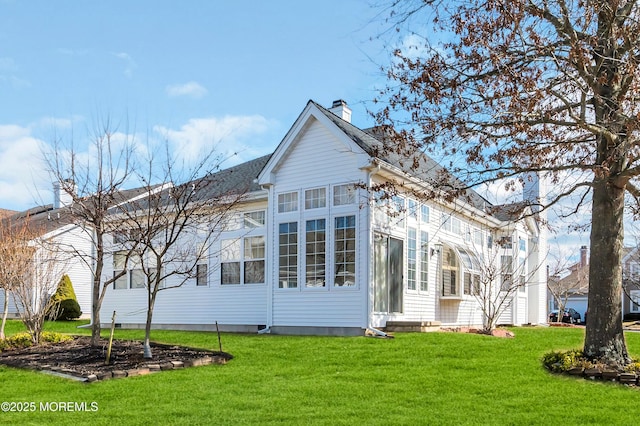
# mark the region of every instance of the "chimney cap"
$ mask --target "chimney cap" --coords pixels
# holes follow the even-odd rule
[[[347,106],[347,102],[341,99],[337,99],[339,100],[334,100],[332,104],[332,108],[343,106]]]

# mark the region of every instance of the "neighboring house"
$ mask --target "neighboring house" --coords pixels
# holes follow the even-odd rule
[[[623,264],[623,316],[629,316],[635,319],[640,319],[640,247],[629,247],[624,249]]]
[[[92,246],[91,240],[84,229],[74,223],[69,211],[66,198],[58,193],[54,194],[55,203],[43,206],[39,206],[22,212],[15,212],[2,218],[17,228],[25,223],[40,239],[50,241],[52,246],[56,245],[60,252],[57,256],[59,280],[66,273],[70,278],[84,317],[89,318],[91,310],[91,272],[87,263],[91,260]],[[10,294],[9,301],[9,315],[18,316],[14,298]],[[0,289],[0,300],[4,300],[4,290]],[[57,187],[53,186],[55,192]]]
[[[89,318],[91,314],[92,271],[94,255],[93,243],[94,235],[92,228],[84,226],[75,219],[71,212],[73,206],[71,196],[65,193],[58,184],[53,184],[54,203],[37,207],[21,212],[12,212],[0,218],[15,227],[19,227],[26,223],[31,230],[37,234],[38,238],[50,241],[47,246],[56,248],[59,266],[56,272],[57,280],[66,274],[70,277],[76,296],[82,312],[82,318]],[[116,204],[138,197],[146,191],[138,189],[120,191],[116,197]],[[10,294],[9,301],[9,314],[14,317],[17,315],[15,301]],[[0,301],[4,300],[4,290],[0,289]]]
[[[565,276],[561,277],[555,275],[548,278],[550,290],[548,299],[549,301],[549,310],[554,311],[559,309],[559,303],[553,296],[553,292],[565,302],[565,309],[574,308],[581,316],[581,320],[584,320],[587,307],[589,284],[588,250],[587,246],[581,246],[580,251],[580,261],[568,267],[569,274]]]
[[[520,220],[524,210],[491,205],[472,190],[456,202],[420,201],[402,193],[386,201],[376,203],[363,187],[393,179],[420,188],[428,188],[429,176],[442,168],[426,156],[420,174],[404,170],[401,159],[376,155],[381,143],[373,132],[361,130],[350,123],[351,111],[343,101],[338,101],[328,110],[310,100],[273,154],[221,171],[229,188],[249,188],[249,195],[211,248],[209,259],[203,259],[202,272],[181,287],[160,292],[156,302],[153,320],[155,328],[214,329],[217,323],[221,330],[249,331],[268,330],[275,333],[362,334],[367,328],[384,328],[402,322],[416,325],[477,326],[482,324],[482,311],[473,293],[481,267],[491,249],[500,250],[500,263],[523,266],[517,277],[510,276],[504,280],[518,279],[523,285],[514,295],[499,323],[515,325],[546,322],[547,315],[545,254],[546,234],[530,216]],[[114,310],[121,327],[144,327],[147,293],[133,270],[105,294],[101,317],[109,319]],[[544,186],[534,178],[524,191],[531,201],[544,196]],[[104,265],[119,267],[117,259]]]

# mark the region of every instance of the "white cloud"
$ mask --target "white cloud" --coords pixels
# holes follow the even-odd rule
[[[51,192],[45,165],[42,158],[42,149],[45,143],[31,134],[30,129],[14,125],[0,125],[0,208],[23,210],[32,206],[37,203],[50,202]]]
[[[169,97],[176,97],[183,96],[190,97],[196,99],[202,98],[208,94],[207,89],[195,81],[191,81],[184,84],[168,85],[166,88],[166,92]]]
[[[158,135],[169,142],[175,154],[190,162],[196,161],[202,153],[207,153],[213,149],[224,158],[237,157],[237,161],[249,160],[270,151],[272,147],[256,147],[253,140],[257,136],[267,133],[271,128],[276,127],[274,123],[259,115],[251,116],[231,116],[191,119],[185,124],[176,130],[161,126],[155,126],[153,130]]]
[[[124,75],[128,78],[132,78],[133,72],[137,67],[136,63],[130,55],[124,52],[118,52],[116,53],[112,53],[113,56],[121,60],[125,63]]]

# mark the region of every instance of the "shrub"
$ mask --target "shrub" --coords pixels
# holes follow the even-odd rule
[[[543,365],[550,371],[558,373],[566,372],[572,368],[577,367],[589,367],[590,363],[584,356],[582,350],[576,349],[565,351],[559,351],[557,352],[553,351],[544,355],[542,359]]]
[[[0,341],[0,350],[13,349],[20,349],[29,347],[33,345],[32,338],[28,332],[20,332]],[[58,343],[72,340],[72,337],[58,332],[42,331],[40,339],[41,342]]]
[[[65,274],[61,279],[57,289],[55,293],[52,297],[52,307],[47,317],[52,320],[70,320],[79,318],[82,313],[79,305],[69,276]]]

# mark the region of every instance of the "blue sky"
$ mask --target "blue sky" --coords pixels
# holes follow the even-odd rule
[[[272,151],[310,98],[328,107],[334,99],[345,99],[354,111],[353,123],[364,128],[372,124],[366,113],[366,102],[375,96],[374,87],[384,82],[378,69],[383,57],[379,46],[370,40],[380,28],[371,22],[377,12],[364,0],[292,1],[127,1],[117,0],[94,2],[62,0],[50,1],[0,0],[0,134],[0,207],[21,210],[41,202],[51,202],[50,179],[42,170],[41,147],[57,137],[72,138],[77,146],[87,142],[92,128],[107,117],[121,125],[120,131],[170,137],[191,144],[193,149],[216,141],[224,149],[240,151],[235,161],[247,160]]]
[[[120,132],[168,139],[183,150],[195,151],[215,142],[223,152],[239,152],[230,163],[248,160],[273,151],[310,98],[328,107],[334,99],[345,99],[353,110],[353,123],[362,128],[373,124],[366,111],[367,104],[385,82],[379,67],[388,60],[379,42],[370,40],[381,33],[381,23],[374,20],[381,10],[372,8],[368,0],[327,0],[320,2],[293,0],[219,0],[155,1],[0,0],[0,175],[0,208],[20,210],[52,201],[51,181],[41,160],[42,148],[58,137],[72,139],[76,147],[88,143],[94,126],[108,117]],[[588,241],[588,234],[568,231],[570,224],[560,224],[555,240],[561,240],[569,257]]]

